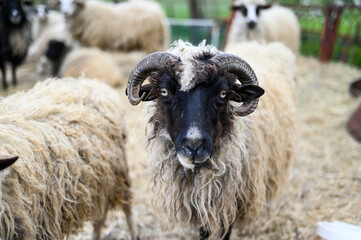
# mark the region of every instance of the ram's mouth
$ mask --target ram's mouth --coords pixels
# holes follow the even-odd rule
[[[219,169],[219,168],[215,163],[211,157],[209,157],[203,160],[193,160],[186,157],[180,154],[177,154],[178,159],[182,166],[184,166],[184,167],[192,170],[205,169],[209,169],[214,171],[218,171]]]
[[[214,171],[218,171],[219,169],[219,168],[214,162],[211,158],[206,159],[208,160],[199,163],[195,163],[194,165],[195,167],[193,168],[198,169],[204,168],[209,169]]]

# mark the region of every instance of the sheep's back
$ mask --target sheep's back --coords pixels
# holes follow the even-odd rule
[[[166,18],[159,4],[151,1],[133,1],[116,4],[109,4],[96,1],[88,1],[86,5],[85,9],[68,21],[69,30],[75,39],[79,40],[84,46],[93,47],[98,47],[105,50],[121,50],[125,51],[138,50],[143,50],[150,52],[164,49],[169,33],[168,27],[165,22]]]
[[[252,42],[232,45],[227,48],[227,52],[239,55],[247,61],[256,73],[260,86],[265,90],[265,94],[260,98],[259,104],[255,112],[245,118],[248,120],[241,118],[237,118],[237,121],[242,122],[246,121],[249,126],[249,138],[247,144],[249,151],[249,167],[244,169],[248,169],[246,181],[249,181],[245,185],[251,188],[245,191],[249,191],[248,202],[247,208],[242,209],[244,216],[255,217],[248,215],[259,212],[266,203],[267,199],[272,199],[279,195],[288,176],[290,164],[292,163],[295,131],[295,121],[296,95],[294,77],[295,79],[295,57],[289,49],[280,43],[261,44]]]
[[[125,83],[127,81],[123,76],[122,72],[120,68],[110,54],[97,49],[87,48],[82,48],[80,49],[76,49],[69,53],[69,54],[64,61],[60,71],[60,76],[69,77],[78,77],[83,76],[88,78],[97,79],[106,83],[112,86],[119,86]]]
[[[19,159],[1,179],[0,204],[1,219],[0,236],[4,239],[11,239],[15,233],[24,235],[19,239],[62,239],[65,235],[76,233],[82,226],[85,221],[94,221],[100,219],[104,214],[106,207],[112,208],[130,199],[128,170],[124,148],[126,134],[123,119],[123,112],[119,107],[120,99],[116,92],[109,87],[96,81],[68,79],[58,80],[50,79],[37,85],[26,93],[19,93],[0,100],[0,144],[12,155],[19,155]]]
[[[266,30],[265,33],[265,37],[267,42],[282,42],[293,51],[293,53],[297,54],[299,50],[301,32],[298,20],[296,15],[291,9],[280,6],[275,6],[267,10],[263,11],[262,15],[261,20]]]

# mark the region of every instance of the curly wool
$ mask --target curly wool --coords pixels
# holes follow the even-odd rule
[[[78,77],[83,76],[88,78],[97,79],[110,85],[114,87],[124,84],[126,80],[122,71],[120,67],[118,67],[115,61],[109,53],[100,50],[95,48],[80,48],[72,51],[66,56],[64,62],[61,67],[59,75],[62,77]]]
[[[82,228],[85,221],[101,222],[106,215],[107,210],[117,207],[122,207],[127,216],[130,212],[131,191],[124,146],[126,138],[125,126],[123,118],[124,114],[119,107],[120,98],[116,92],[106,85],[92,80],[82,79],[49,79],[36,85],[26,93],[18,93],[0,100],[0,145],[12,155],[19,155],[19,160],[11,167],[0,174],[0,238],[5,239],[62,239],[70,234],[75,234]]]
[[[106,50],[117,50],[126,51],[141,50],[150,53],[155,51],[164,50],[168,44],[170,30],[164,13],[161,7],[157,2],[151,1],[144,1],[128,1],[116,4],[117,5],[98,1],[85,1],[84,9],[80,9],[77,13],[67,19],[67,23],[69,31],[75,39],[85,46],[90,47],[97,47]]]
[[[158,115],[156,102],[148,108],[148,118],[147,133],[148,139],[147,146],[152,174],[154,194],[153,202],[160,215],[165,219],[164,225],[171,226],[175,224],[191,224],[196,228],[204,228],[215,235],[220,234],[221,228],[228,229],[235,220],[239,223],[235,226],[241,227],[251,222],[264,207],[268,199],[273,199],[282,188],[288,175],[288,169],[293,158],[295,97],[293,82],[295,71],[295,59],[292,53],[280,43],[262,45],[254,43],[237,48],[237,53],[247,61],[249,60],[258,77],[260,86],[265,89],[266,94],[260,98],[259,106],[254,113],[246,117],[234,117],[233,129],[214,146],[212,160],[220,169],[215,171],[207,169],[195,170],[184,169],[177,158],[174,145],[169,138],[166,130],[159,121],[163,118]],[[229,113],[233,109],[230,104]],[[157,129],[153,128],[157,122]]]

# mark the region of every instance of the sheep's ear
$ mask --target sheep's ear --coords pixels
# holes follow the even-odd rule
[[[157,97],[156,92],[154,88],[151,84],[148,84],[141,86],[140,93],[139,91],[139,96],[142,96],[144,92],[146,94],[145,97],[146,95],[145,99],[142,100],[144,101],[151,101],[156,99]],[[126,94],[128,97],[128,89],[126,89]]]
[[[229,99],[233,101],[240,102],[249,102],[254,100],[260,97],[264,94],[265,90],[260,87],[256,85],[236,85],[236,86],[232,88],[229,94]]]
[[[0,159],[0,171],[10,166],[15,163],[18,159],[19,158],[17,155],[16,157],[12,157],[8,158]]]
[[[272,4],[267,4],[263,5],[258,5],[257,7],[257,11],[264,10],[268,9],[272,7]]]

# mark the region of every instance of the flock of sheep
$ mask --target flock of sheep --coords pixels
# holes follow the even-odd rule
[[[13,65],[13,83],[16,84],[16,67],[26,58],[38,62],[37,72],[53,77],[38,83],[30,91],[14,94],[0,100],[0,239],[61,239],[79,232],[87,221],[92,221],[94,228],[93,239],[99,239],[108,211],[119,207],[124,211],[131,238],[136,240],[140,235],[132,218],[132,193],[126,154],[127,129],[118,92],[112,88],[126,83],[122,65],[132,59],[132,55],[136,50],[138,62],[129,76],[126,93],[132,106],[147,101],[146,136],[149,166],[154,193],[154,207],[169,228],[177,224],[189,225],[198,230],[200,239],[229,239],[233,227],[241,228],[251,222],[263,208],[281,192],[288,176],[288,170],[294,156],[295,114],[296,103],[295,82],[296,57],[300,43],[300,28],[296,17],[292,11],[280,6],[271,6],[260,0],[236,0],[232,3],[233,15],[224,52],[202,42],[198,46],[179,40],[169,46],[169,28],[164,12],[157,2],[142,0],[131,0],[117,4],[87,0],[58,0],[60,12],[47,10],[46,6],[39,6],[31,25],[19,0],[0,0],[1,29],[0,64],[2,70],[3,87],[7,88],[5,63]]]

